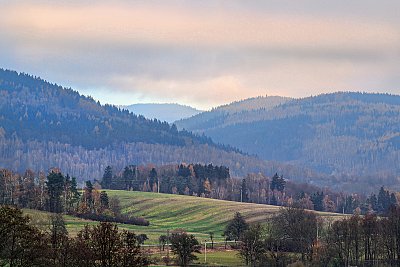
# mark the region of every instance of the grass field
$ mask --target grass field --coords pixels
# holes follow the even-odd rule
[[[167,234],[167,230],[182,229],[194,234],[199,241],[209,240],[209,233],[214,232],[214,241],[223,241],[222,234],[225,227],[229,220],[231,220],[236,212],[240,212],[248,222],[253,223],[257,222],[260,223],[266,222],[266,219],[278,211],[280,207],[267,205],[247,203],[242,203],[187,196],[144,192],[128,191],[106,190],[109,196],[117,196],[120,200],[122,209],[122,213],[144,218],[150,221],[150,226],[140,226],[119,224],[119,229],[133,230],[138,234],[144,233],[150,238],[144,243],[149,245],[158,243],[158,237],[163,234]],[[239,266],[241,262],[237,255],[237,251],[210,251],[207,255],[207,266]],[[75,235],[86,224],[97,224],[97,222],[64,215],[68,231],[71,235]],[[48,229],[48,213],[40,211],[24,210],[25,213],[31,216],[33,224],[43,229]],[[319,215],[330,219],[341,218],[341,214],[319,212]],[[196,264],[200,266],[204,265],[204,255],[199,255],[199,259]]]
[[[120,229],[132,230],[139,234],[144,233],[148,235],[150,239],[145,243],[150,244],[157,244],[158,237],[162,234],[166,234],[167,230],[182,229],[194,234],[199,240],[203,241],[209,238],[209,233],[213,231],[216,241],[222,241],[222,236],[223,230],[229,220],[231,220],[236,212],[240,212],[248,222],[252,223],[257,222],[261,223],[265,222],[267,218],[277,212],[280,207],[268,205],[235,202],[188,196],[165,194],[161,194],[146,192],[107,190],[109,196],[116,196],[121,200],[122,212],[133,216],[142,217],[150,221],[150,226],[139,226],[119,224]],[[95,224],[95,222],[70,216],[65,216],[68,230],[73,236],[78,231],[86,224]],[[25,210],[32,218],[36,225],[45,225],[48,220],[45,212],[41,212]],[[340,214],[320,212],[319,215],[329,217],[340,216]]]
[[[278,207],[272,206],[249,204],[187,196],[141,192],[117,191],[106,191],[111,196],[117,196],[121,201],[123,212],[133,216],[143,217],[150,221],[150,226],[145,228],[160,234],[166,233],[167,229],[171,230],[179,228],[195,234],[198,238],[203,239],[208,238],[208,232],[214,232],[216,239],[222,239],[222,233],[224,228],[228,221],[232,219],[236,211],[241,212],[248,222],[262,222],[270,215],[277,211]],[[143,227],[137,227],[137,231],[141,231]]]

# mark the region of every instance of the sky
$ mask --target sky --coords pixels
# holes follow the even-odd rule
[[[0,67],[39,76],[49,81],[78,90],[81,94],[90,95],[101,102],[119,105],[138,103],[179,103],[205,109],[238,100],[261,95],[275,95],[301,97],[337,91],[358,91],[400,94],[400,0],[337,0],[333,1],[317,0],[248,0],[203,1],[186,0],[98,1],[86,0],[42,1],[0,0]]]

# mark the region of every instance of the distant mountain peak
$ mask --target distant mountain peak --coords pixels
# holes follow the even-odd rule
[[[259,96],[245,99],[232,102],[229,104],[222,105],[214,109],[221,110],[226,111],[230,113],[240,112],[244,111],[261,109],[269,109],[279,105],[288,102],[294,99],[289,97],[275,96],[271,96],[265,95],[267,96]]]
[[[191,117],[202,112],[202,111],[189,106],[176,103],[139,103],[131,105],[122,106],[122,108],[126,109],[136,114],[141,115],[149,119],[157,119],[161,121],[165,121],[169,123],[173,123],[175,121]]]
[[[219,127],[223,126],[226,121],[224,117],[234,116],[234,114],[238,114],[260,110],[266,111],[274,108],[278,106],[289,102],[293,100],[293,98],[277,96],[258,96],[260,97],[255,97],[237,101],[214,108],[210,111],[206,111],[193,116],[189,118],[180,120],[175,122],[178,128],[183,129],[187,129],[191,131],[198,132],[198,131],[202,132],[202,129]]]

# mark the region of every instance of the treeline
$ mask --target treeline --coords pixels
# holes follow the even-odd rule
[[[178,165],[167,165],[158,167],[154,166],[140,166],[130,165],[125,167],[122,172],[115,174],[110,166],[106,167],[105,171],[100,183],[103,188],[109,189],[132,190],[141,191],[191,195],[207,197],[218,197],[218,193],[225,188],[227,182],[230,177],[229,168],[222,166],[215,166],[211,164],[206,165],[196,164],[182,164]],[[216,188],[213,190],[212,185]]]
[[[132,232],[126,231],[119,232],[116,224],[103,222],[92,226],[87,225],[77,233],[76,237],[69,237],[63,218],[60,214],[51,215],[50,226],[48,230],[42,230],[30,224],[30,218],[24,215],[20,209],[7,206],[0,206],[0,266],[18,267],[27,266],[31,266],[44,267],[48,266],[63,267],[95,267],[97,266],[108,267],[114,266],[119,267],[136,267],[149,265],[150,261],[149,257],[141,250],[139,237]]]
[[[356,212],[360,214],[374,213],[383,214],[393,205],[398,205],[398,196],[382,187],[377,193],[369,196],[358,194],[346,194],[332,191],[307,184],[294,183],[277,174],[271,177],[260,174],[249,174],[243,178],[231,177],[228,167],[222,166],[195,164],[181,164],[177,165],[164,165],[160,166],[150,165],[143,166],[129,165],[116,172],[112,167],[107,166],[101,178],[88,181],[81,187],[82,191],[78,191],[77,179],[68,175],[64,176],[59,169],[52,169],[46,176],[43,172],[36,173],[28,169],[24,174],[14,173],[5,169],[0,170],[0,204],[15,205],[22,208],[27,208],[57,212],[63,212],[84,218],[104,221],[148,225],[149,222],[141,218],[129,218],[121,214],[118,199],[114,197],[110,199],[104,189],[129,190],[187,195],[242,202],[288,206],[295,205],[304,209],[352,214]]]
[[[49,171],[47,176],[43,173],[37,174],[30,170],[21,175],[5,169],[0,169],[0,205],[11,205],[21,208],[25,208],[48,211],[54,213],[64,213],[80,217],[99,221],[125,223],[140,225],[149,225],[148,221],[142,218],[131,217],[121,214],[121,208],[118,198],[109,198],[105,191],[99,191],[100,187],[93,185],[91,181],[87,181],[81,191],[78,187],[76,178],[68,175],[64,176],[59,169],[54,168]]]
[[[228,238],[240,240],[240,254],[244,261],[252,266],[286,266],[297,261],[297,266],[398,266],[400,262],[400,234],[398,230],[400,226],[400,208],[392,207],[386,217],[379,217],[374,214],[368,214],[364,216],[354,215],[333,221],[326,220],[322,217],[318,217],[315,213],[294,207],[281,209],[277,215],[266,221],[266,226],[258,225],[249,225],[243,221],[242,217],[237,215],[233,221],[226,227],[225,234]]]
[[[115,171],[112,167],[106,166],[103,177],[96,182],[105,189],[134,190],[138,191],[188,195],[233,201],[286,206],[295,205],[304,209],[352,214],[356,212],[363,214],[371,213],[384,214],[393,205],[398,205],[397,195],[381,187],[379,194],[372,194],[368,197],[360,194],[347,194],[335,192],[307,184],[295,183],[287,180],[281,175],[276,174],[270,177],[260,174],[249,174],[243,179],[231,177],[227,167],[221,166],[194,164],[180,164],[158,166],[152,165],[142,166],[130,165],[119,171]]]
[[[70,174],[83,180],[93,179],[93,177],[101,177],[106,166],[111,164],[117,169],[121,169],[130,164],[143,165],[150,162],[156,164],[162,165],[167,164],[178,164],[182,162],[192,162],[207,163],[211,162],[215,164],[224,165],[229,167],[233,175],[239,176],[243,176],[250,172],[272,173],[277,171],[291,177],[296,177],[296,179],[305,179],[310,176],[316,178],[317,174],[304,170],[300,168],[274,162],[269,162],[239,153],[232,151],[225,151],[209,145],[195,145],[177,146],[161,144],[137,143],[115,143],[100,149],[88,149],[84,147],[59,142],[30,140],[25,141],[17,136],[10,138],[6,137],[2,128],[0,126],[0,166],[11,169],[15,171],[22,172],[27,169],[42,170],[47,170],[53,166],[57,166],[65,172]]]

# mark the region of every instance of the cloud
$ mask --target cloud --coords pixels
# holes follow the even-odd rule
[[[166,5],[161,6],[143,5],[130,6],[103,4],[94,5],[74,6],[44,5],[12,5],[4,9],[2,19],[4,26],[27,34],[20,36],[21,40],[58,44],[65,41],[74,43],[79,42],[102,45],[113,44],[118,45],[150,44],[182,46],[207,47],[305,47],[311,48],[318,47],[339,47],[343,49],[364,46],[376,48],[386,48],[398,44],[399,34],[397,27],[380,23],[370,23],[353,19],[314,17],[300,15],[244,13],[227,12],[222,9],[216,11],[174,8]]]
[[[41,76],[55,82],[74,87],[103,101],[113,101],[117,104],[129,104],[124,101],[163,101],[180,102],[204,108],[251,96],[270,94],[300,96],[340,90],[386,91],[398,94],[400,78],[396,72],[400,61],[400,31],[398,27],[400,21],[393,10],[400,7],[398,2],[388,0],[378,5],[372,1],[332,2],[323,6],[310,0],[288,1],[261,1],[247,2],[233,1],[154,1],[116,2],[66,1],[56,5],[53,1],[41,1],[34,4],[28,1],[5,2],[0,12],[0,56],[4,66]]]

